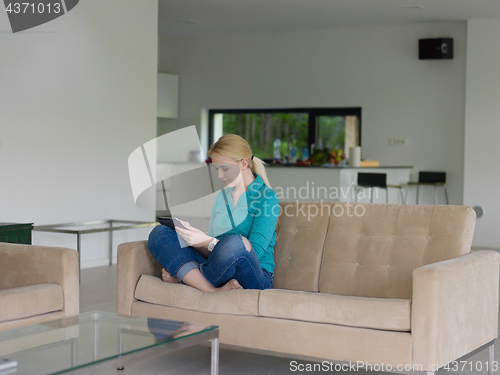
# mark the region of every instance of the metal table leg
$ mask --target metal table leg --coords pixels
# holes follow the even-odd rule
[[[488,366],[488,375],[494,375],[494,363],[495,365],[494,359],[495,345],[494,343],[489,347]]]
[[[109,251],[108,255],[109,259],[109,265],[112,265],[112,258],[113,240],[113,229],[112,231],[113,226],[113,222],[111,220],[110,224],[109,237]]]
[[[211,375],[218,375],[219,373],[219,338],[217,337],[218,338],[213,338],[211,341]]]
[[[77,233],[77,243],[78,261],[78,265],[79,279],[79,283],[81,283],[81,237],[80,233]]]
[[[449,203],[447,190],[445,185],[443,185],[444,193],[445,191],[446,204],[448,205]]]

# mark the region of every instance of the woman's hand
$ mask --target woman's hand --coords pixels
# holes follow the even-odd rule
[[[203,243],[208,241],[209,242],[213,239],[202,231],[196,228],[192,227],[189,223],[190,222],[182,221],[180,222],[188,229],[184,229],[178,226],[175,229],[177,233],[181,236],[188,246],[199,246]]]

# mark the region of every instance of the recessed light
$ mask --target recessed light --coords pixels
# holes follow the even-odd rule
[[[421,10],[425,9],[424,6],[420,5],[401,5],[402,8],[409,9],[413,9],[417,10],[417,9]]]

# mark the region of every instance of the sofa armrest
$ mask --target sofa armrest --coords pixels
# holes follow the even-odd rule
[[[8,289],[40,284],[56,284],[61,286],[64,300],[64,306],[62,312],[68,316],[77,315],[79,312],[79,277],[78,252],[73,249],[4,243],[0,243],[0,289]]]
[[[463,256],[419,267],[413,271],[413,288],[411,330],[413,343],[413,364],[423,364],[425,370],[428,364],[440,367],[472,351],[496,338],[498,333],[498,310],[500,254],[494,251],[478,251]]]
[[[133,302],[136,301],[135,294],[135,290],[139,279],[143,274],[161,277],[161,270],[162,266],[158,263],[151,253],[148,247],[147,241],[139,241],[120,244],[118,247],[117,260],[117,313],[123,315],[131,315],[131,307]]]

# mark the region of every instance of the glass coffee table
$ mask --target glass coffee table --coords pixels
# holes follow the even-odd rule
[[[42,375],[69,374],[80,375],[97,374],[108,370],[119,369],[148,357],[166,353],[203,343],[211,339],[211,375],[218,375],[219,363],[219,331],[217,326],[197,324],[142,317],[121,316],[112,313],[93,311],[77,316],[8,330],[0,332],[0,359],[8,359],[17,361],[17,367],[5,372],[0,371],[0,375],[12,374],[19,375]]]

